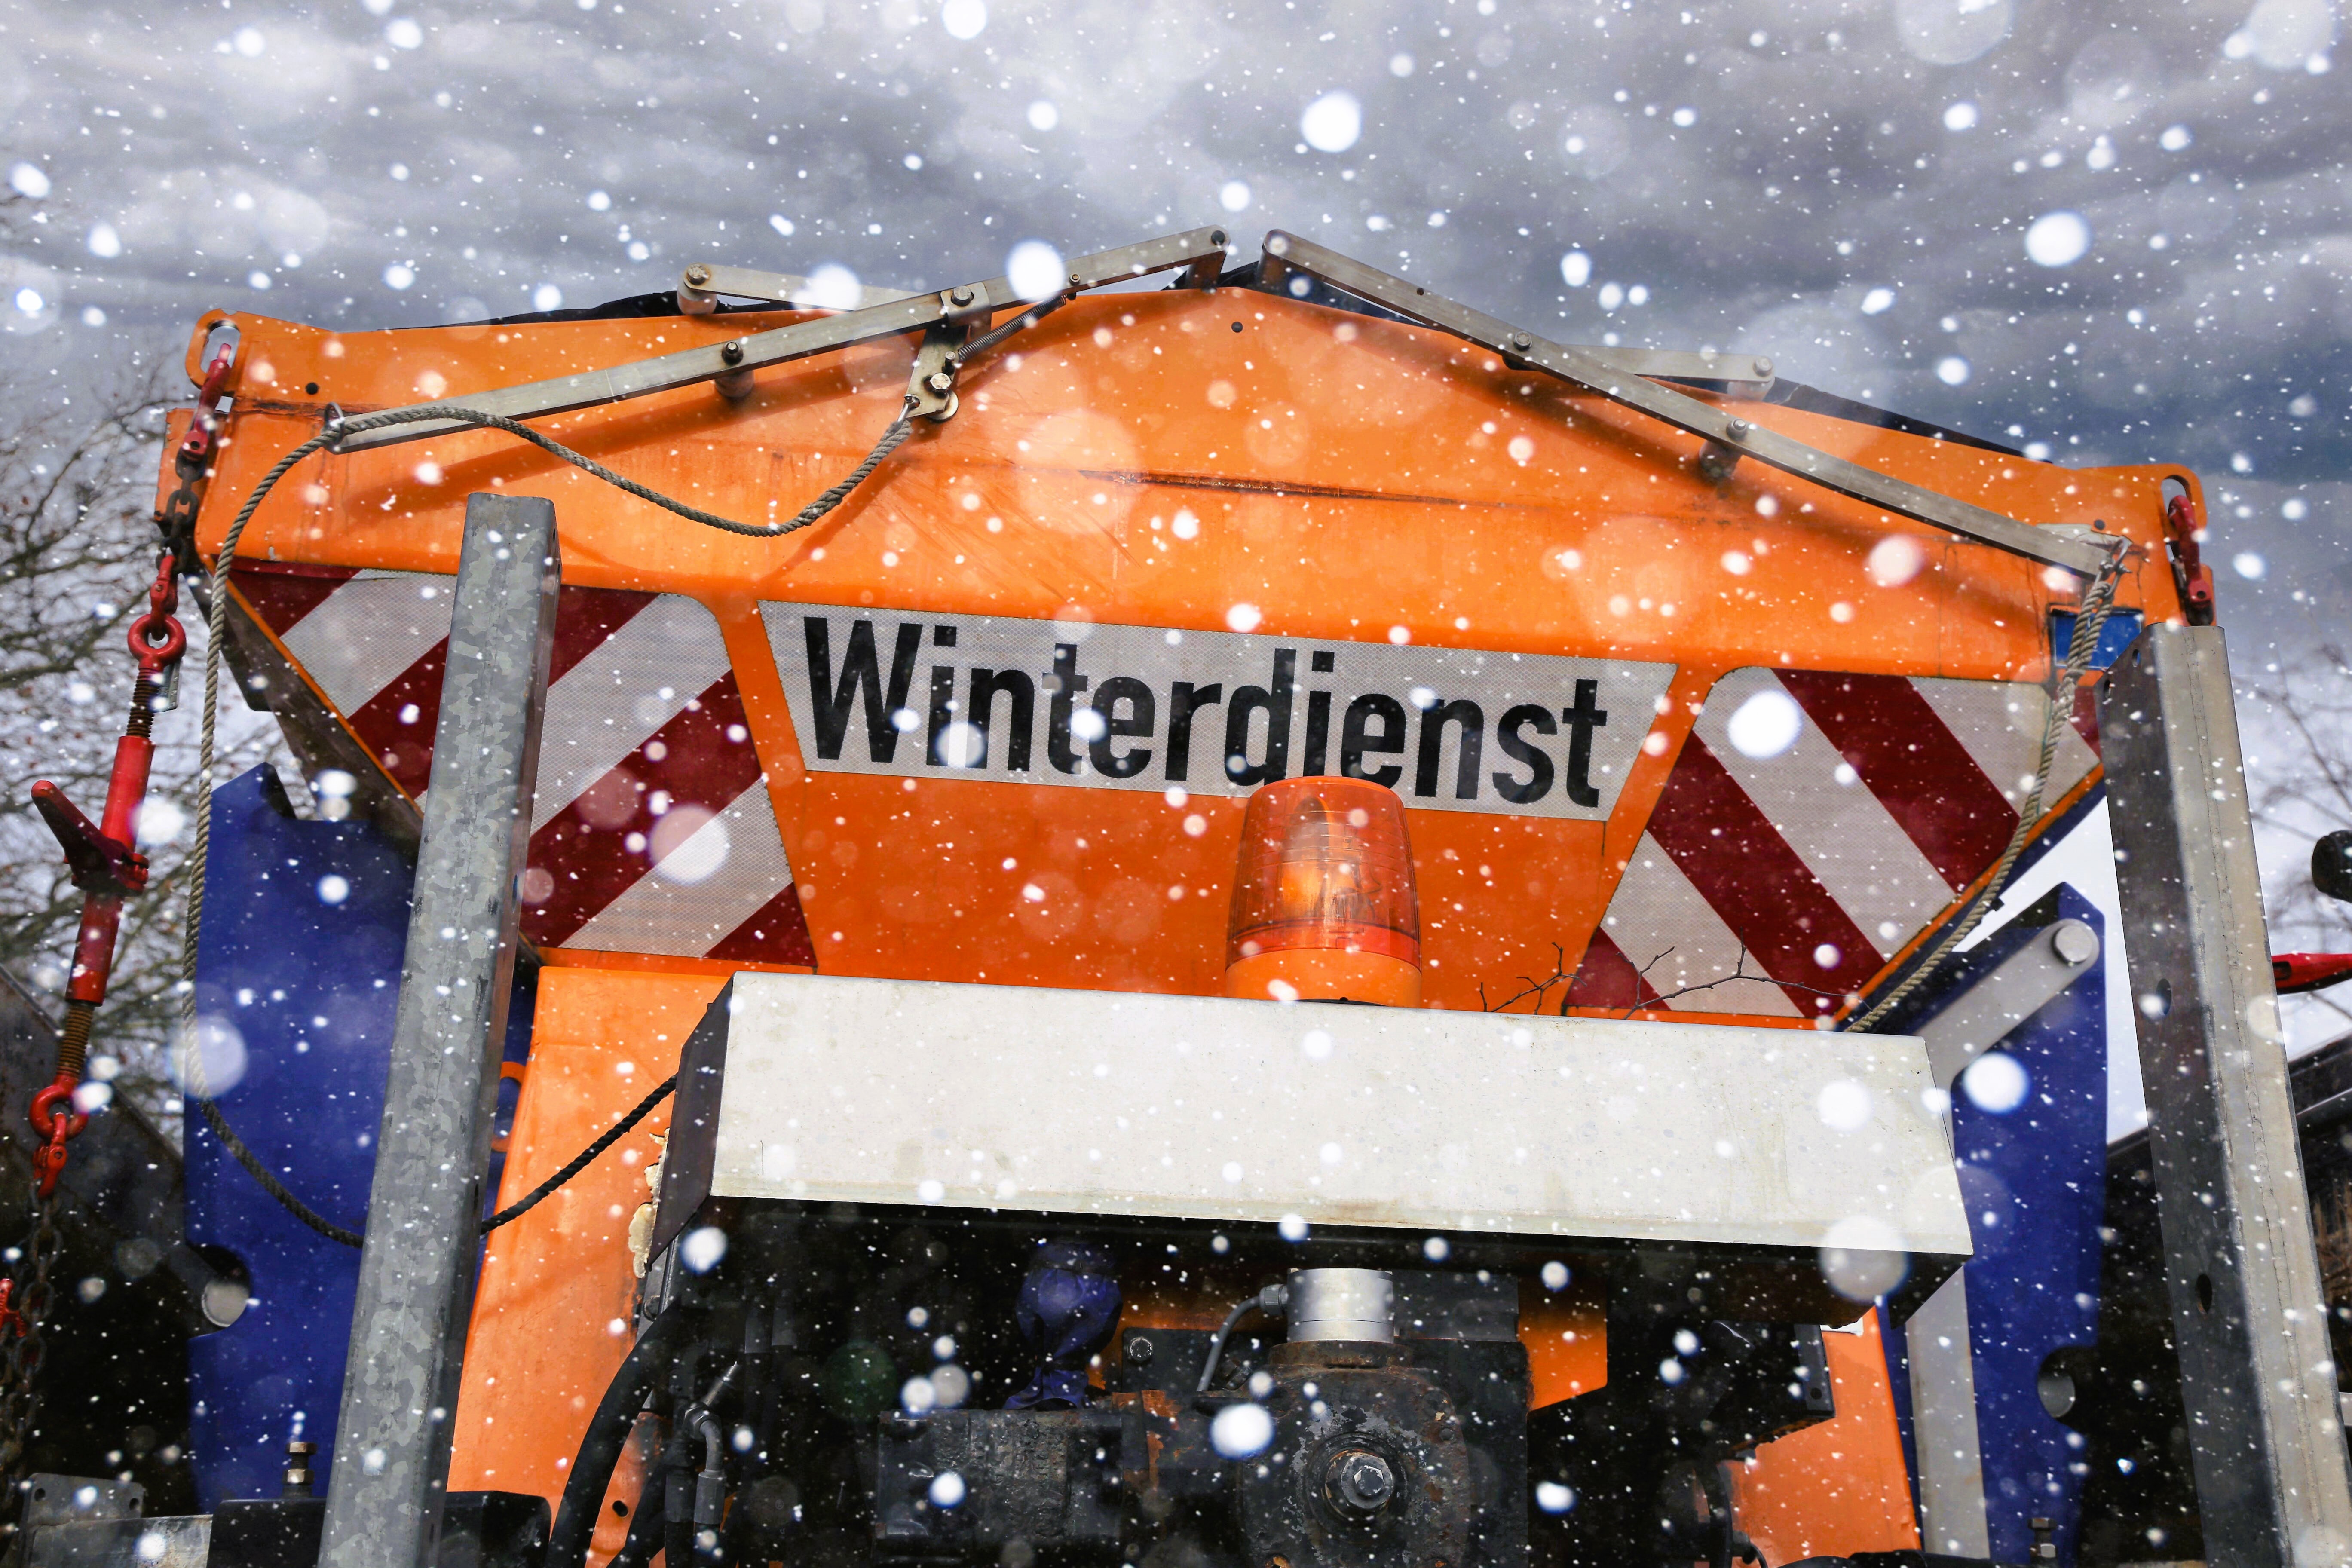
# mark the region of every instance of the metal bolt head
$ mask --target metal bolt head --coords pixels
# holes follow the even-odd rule
[[[1728,421],[1727,426],[1727,434],[1730,438],[1737,439],[1742,438],[1748,435],[1751,428],[1750,423],[1745,419],[1734,417]]]
[[[684,278],[686,282],[694,287],[700,287],[708,283],[711,275],[708,266],[701,264],[694,264],[685,269]]]
[[[1754,360],[1754,368],[1759,376],[1769,377],[1774,374],[1773,362],[1768,357],[1759,356]]]
[[[720,352],[723,362],[730,365],[740,364],[744,357],[744,346],[740,340],[729,342],[722,345]]]
[[[953,387],[953,379],[946,371],[938,371],[931,374],[927,379],[926,384],[929,389],[935,393],[944,394]]]
[[[1139,1334],[1129,1339],[1125,1348],[1125,1360],[1131,1364],[1139,1366],[1150,1364],[1156,1354],[1156,1347],[1152,1340],[1146,1336]]]
[[[1529,348],[1532,342],[1531,335],[1524,331],[1513,331],[1509,341],[1514,348],[1523,350]]]
[[[2067,919],[2056,923],[2051,932],[2052,951],[2069,966],[2085,964],[2097,954],[2099,944],[2095,934],[2085,923]]]
[[[1361,1518],[1380,1512],[1393,1500],[1397,1488],[1396,1473],[1381,1455],[1363,1449],[1348,1449],[1334,1455],[1326,1468],[1326,1491],[1332,1504],[1343,1511]]]
[[[950,297],[951,303],[959,307],[970,305],[975,297],[971,286],[957,286],[950,290]]]

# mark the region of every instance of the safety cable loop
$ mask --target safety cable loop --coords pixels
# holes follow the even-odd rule
[[[2021,854],[2040,826],[2042,802],[2064,725],[2071,723],[2084,672],[2090,667],[2111,612],[2130,542],[2118,539],[2079,604],[2066,655],[2050,701],[2031,790],[2021,810],[2019,823],[1985,884],[1960,920],[1949,926],[1929,952],[1904,979],[1858,1018],[1843,1026],[1849,1031],[1865,1031],[1939,972],[1950,953],[1975,931],[1997,902]]]

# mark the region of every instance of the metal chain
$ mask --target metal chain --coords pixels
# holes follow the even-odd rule
[[[42,1327],[50,1305],[49,1271],[61,1249],[61,1237],[56,1223],[61,1198],[55,1193],[35,1201],[32,1211],[34,1223],[24,1253],[9,1283],[13,1332],[0,1353],[0,1479],[13,1481],[28,1452],[33,1425],[39,1406],[38,1375],[47,1356]]]

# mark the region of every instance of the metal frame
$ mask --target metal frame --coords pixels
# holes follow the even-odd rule
[[[436,1561],[457,1387],[478,1256],[492,1121],[519,934],[520,900],[556,615],[559,574],[553,503],[540,498],[475,494],[468,502],[433,763],[330,1483],[320,1563],[327,1568],[424,1568]]]
[[[1664,371],[1628,374],[1585,350],[1557,344],[1300,237],[1276,230],[1268,236],[1261,266],[1261,287],[1276,290],[1287,272],[1301,272],[1420,324],[1442,330],[1491,350],[1509,362],[1533,367],[1709,441],[1701,461],[1712,478],[1725,477],[1739,458],[1750,458],[1844,495],[2015,554],[2092,578],[2107,563],[2107,548],[2029,524],[1854,464],[1647,379]]]
[[[1697,465],[1704,477],[1720,484],[1744,457],[1822,485],[1829,489],[2010,552],[2091,578],[2106,563],[2108,548],[2066,529],[2042,529],[1853,463],[1659,384],[1660,378],[1769,387],[1772,363],[1759,356],[1563,346],[1278,229],[1266,237],[1257,288],[1284,293],[1286,279],[1302,273],[1419,324],[1435,327],[1706,439]],[[1031,303],[1003,277],[933,293],[908,296],[730,341],[590,372],[441,401],[522,420],[715,380],[731,396],[747,392],[752,372],[881,338],[984,322],[995,312]],[[1227,230],[1209,226],[1076,258],[1069,263],[1066,293],[1072,294],[1183,267],[1194,287],[1213,287],[1226,254]],[[680,307],[697,314],[711,310],[722,292],[789,303],[801,279],[698,262],[682,276]],[[356,451],[425,438],[469,426],[437,419],[352,433],[337,443],[337,450]],[[929,402],[919,366],[913,395]],[[953,411],[928,405],[918,411],[940,419]]]
[[[2208,1562],[2232,1568],[2334,1564],[2352,1559],[2352,1483],[2273,986],[2225,644],[2220,628],[2160,625],[2145,633],[2099,682],[2100,727],[2150,1127],[2166,1268]]]
[[[880,339],[977,321],[984,324],[992,314],[1034,303],[1002,277],[754,333],[742,338],[577,374],[436,401],[519,419],[562,413],[751,372]],[[1213,283],[1225,258],[1228,232],[1218,226],[1193,230],[1069,260],[1064,292],[1076,293],[1182,267],[1202,286]],[[338,451],[357,451],[473,428],[459,421],[434,420],[347,434],[336,446]]]

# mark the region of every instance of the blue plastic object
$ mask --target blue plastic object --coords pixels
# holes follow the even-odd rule
[[[1953,1090],[1954,1152],[1976,1251],[1965,1268],[1979,1436],[1990,1552],[1996,1563],[2032,1562],[2033,1518],[2050,1519],[2060,1561],[2074,1561],[2085,1468],[2082,1436],[2048,1414],[2041,1392],[2042,1369],[2053,1352],[2096,1342],[2105,1193],[2106,1109],[2106,1026],[2105,963],[2095,963],[2062,993],[2003,1039],[1996,1048],[2023,1072],[2024,1098],[2005,1110],[1991,1093],[1979,1104],[1965,1078]],[[1881,1026],[1889,1032],[1915,1031],[1983,973],[2028,942],[2047,940],[2047,922],[2004,927],[1967,955],[1929,1001]],[[2050,920],[2078,919],[2107,940],[2103,913],[2069,884],[2060,883],[2042,911]],[[1899,1329],[1882,1318],[1906,1448],[1911,1449],[1909,1391]]]
[[[1016,1308],[1017,1325],[1025,1342],[1040,1357],[1040,1364],[1027,1384],[1006,1401],[1006,1409],[1080,1407],[1087,1402],[1088,1361],[1109,1339],[1120,1309],[1121,1293],[1108,1252],[1086,1243],[1064,1240],[1043,1243],[1024,1279]]]
[[[413,870],[372,825],[296,820],[274,776],[256,768],[215,793],[196,993],[208,1082],[228,1123],[292,1192],[326,1217],[354,1231],[363,1226],[394,1018]],[[203,1508],[212,1510],[223,1498],[277,1496],[288,1440],[299,1436],[318,1444],[321,1481],[331,1448],[350,1335],[360,1253],[311,1232],[267,1194],[191,1111],[186,1132],[186,1231],[190,1243],[231,1253],[249,1274],[253,1299],[234,1325],[190,1343],[193,1462]],[[531,984],[520,967],[506,1043],[509,1059],[520,1059],[528,1044]]]

